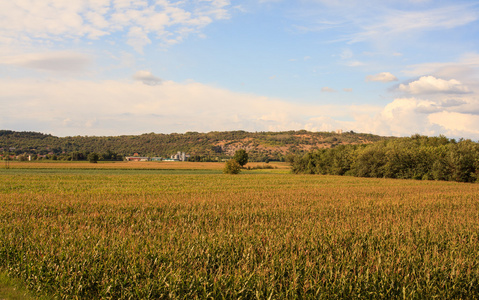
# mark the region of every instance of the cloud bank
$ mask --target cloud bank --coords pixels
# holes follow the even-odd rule
[[[357,132],[367,132],[384,135],[407,136],[416,133],[431,135],[444,134],[451,137],[466,137],[479,139],[479,100],[472,94],[445,95],[436,99],[410,97],[398,98],[384,106],[370,105],[310,104],[292,103],[279,99],[235,92],[195,82],[179,83],[171,81],[162,81],[147,71],[139,71],[134,76],[137,81],[104,81],[98,82],[79,80],[40,80],[36,79],[6,80],[0,82],[0,102],[4,103],[0,115],[0,128],[45,132],[61,136],[72,135],[106,135],[139,134],[147,132],[160,132],[164,133],[194,131],[204,132],[221,130],[273,131],[306,129],[313,131],[353,130]]]
[[[40,80],[34,79],[0,81],[0,89],[5,91],[0,97],[1,103],[7,103],[0,112],[0,128],[22,130],[42,131],[62,136],[69,135],[105,135],[138,134],[148,132],[172,132],[229,130],[270,131],[300,129],[307,128],[311,130],[328,130],[341,124],[327,124],[317,117],[328,116],[332,121],[336,118],[343,119],[353,114],[367,114],[380,108],[368,105],[354,107],[337,105],[319,105],[290,103],[282,100],[249,94],[236,93],[223,89],[194,82],[178,83],[171,81],[163,81],[158,85],[144,85],[143,80],[149,80],[152,74],[142,70],[134,75],[140,81],[103,81],[99,82],[76,80]]]
[[[76,52],[60,51],[52,51],[54,52],[36,53],[31,53],[16,55],[4,56],[0,56],[0,64],[16,66],[26,68],[46,71],[63,72],[74,73],[84,71],[92,62],[92,58],[88,55]]]

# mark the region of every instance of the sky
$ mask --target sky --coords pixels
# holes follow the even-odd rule
[[[129,134],[202,132],[240,130],[251,131],[284,131],[305,129],[311,131],[350,131],[390,136],[409,136],[415,134],[479,140],[479,2],[464,0],[242,0],[17,0],[0,2],[0,129],[49,133],[58,136],[112,136]]]

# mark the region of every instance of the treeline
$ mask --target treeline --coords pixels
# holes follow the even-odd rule
[[[83,152],[76,151],[69,153],[62,153],[58,154],[52,153],[44,155],[40,154],[23,154],[15,156],[13,155],[10,156],[10,159],[15,159],[21,161],[26,161],[33,160],[31,161],[44,160],[52,160],[75,161],[84,161],[89,160],[89,156],[93,154],[97,156],[97,160],[104,161],[121,161],[125,158],[123,156],[113,152],[109,151],[100,154],[93,152]],[[0,153],[0,157],[2,158],[6,155]]]
[[[344,175],[363,177],[392,178],[473,182],[479,181],[479,144],[470,140],[462,140],[458,141],[441,136],[433,137],[415,135],[409,138],[401,138],[382,141],[367,145],[350,145],[318,150],[310,152],[301,156],[297,156],[291,161],[293,173]]]

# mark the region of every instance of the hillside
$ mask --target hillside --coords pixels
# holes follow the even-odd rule
[[[315,149],[330,148],[340,145],[371,143],[388,138],[374,135],[350,132],[339,134],[331,132],[309,132],[304,130],[280,132],[252,132],[238,131],[199,133],[195,132],[164,134],[151,133],[139,135],[107,136],[101,137],[87,136],[60,137],[34,132],[20,132],[0,130],[0,152],[8,151],[17,155],[24,154],[54,154],[59,156],[74,153],[114,153],[124,157],[136,153],[143,156],[155,156],[168,157],[178,151],[182,151],[194,156],[200,157],[221,158],[232,156],[237,149],[246,149],[252,161],[271,160],[284,160],[288,154],[307,152]]]

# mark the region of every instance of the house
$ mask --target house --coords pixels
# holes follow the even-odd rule
[[[144,162],[145,161],[149,161],[149,157],[132,156],[129,156],[125,157],[125,160],[128,161],[140,161]]]
[[[163,159],[162,157],[142,157],[137,154],[139,153],[135,153],[133,156],[126,156],[125,159],[127,161],[142,161],[140,162],[149,161],[187,161],[190,156],[184,152],[183,152],[178,151],[175,155],[170,156],[172,157],[168,159],[167,158]]]
[[[168,162],[175,161],[179,161],[177,159],[167,158],[165,159],[163,159],[163,161]]]

